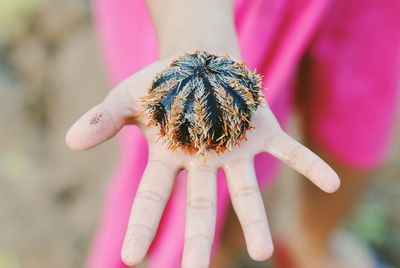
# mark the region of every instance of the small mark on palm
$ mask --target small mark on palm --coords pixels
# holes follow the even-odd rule
[[[101,122],[103,122],[103,119],[102,121],[104,114],[102,113],[95,113],[90,120],[90,125],[96,125]]]

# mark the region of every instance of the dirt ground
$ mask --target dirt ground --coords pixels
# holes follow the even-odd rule
[[[105,191],[117,159],[117,144],[114,140],[89,152],[77,153],[70,151],[64,143],[64,135],[71,123],[89,107],[102,100],[108,89],[105,71],[90,21],[89,9],[87,1],[37,0],[26,0],[25,10],[20,11],[15,1],[4,1],[1,5],[16,5],[9,12],[22,19],[24,24],[3,29],[0,38],[0,268],[38,267],[45,268],[70,268],[83,267],[90,240],[98,222]],[[374,176],[373,185],[347,224],[349,230],[371,246],[381,258],[391,263],[395,267],[400,267],[400,213],[400,193],[400,142],[394,138],[395,144],[391,149],[391,158]]]

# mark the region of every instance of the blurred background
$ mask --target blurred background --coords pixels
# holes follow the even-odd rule
[[[55,267],[62,268],[83,267],[90,242],[100,215],[103,197],[117,157],[117,145],[115,139],[89,152],[77,153],[70,151],[64,143],[64,136],[68,128],[77,117],[104,97],[108,89],[106,76],[91,22],[89,2],[85,0],[2,0],[0,4],[0,268],[38,267],[45,268]],[[394,267],[400,267],[400,149],[400,139],[394,138],[394,145],[391,149],[391,156],[385,165],[375,173],[370,187],[346,224],[348,230],[370,246],[381,258]],[[268,199],[275,198],[278,188],[289,190],[296,185],[288,182],[292,172],[283,169],[281,176],[286,177],[269,190]],[[243,257],[240,261],[243,267],[260,267]],[[290,200],[281,206],[290,206]],[[398,127],[394,137],[399,137]],[[295,119],[292,128],[296,130]],[[275,218],[270,212],[269,219]]]

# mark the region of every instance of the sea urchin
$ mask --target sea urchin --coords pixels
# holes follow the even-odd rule
[[[227,55],[219,56],[202,51],[197,51],[192,54],[186,54],[174,60],[170,66],[156,75],[147,95],[140,99],[149,119],[149,126],[157,125],[160,131],[159,138],[164,138],[169,150],[180,148],[189,153],[195,152],[200,155],[206,155],[206,151],[211,149],[218,153],[231,150],[234,146],[239,144],[241,140],[246,139],[246,131],[253,128],[251,120],[261,102],[261,77],[247,68],[243,62],[237,62]]]

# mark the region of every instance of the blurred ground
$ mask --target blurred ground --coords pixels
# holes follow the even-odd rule
[[[94,230],[99,214],[106,181],[110,177],[116,158],[115,142],[111,142],[89,153],[74,153],[67,149],[64,140],[65,133],[69,126],[82,112],[102,99],[107,91],[105,76],[89,20],[87,3],[79,1],[40,1],[31,11],[24,11],[27,28],[10,33],[0,41],[1,50],[0,81],[0,224],[0,268],[29,267],[82,267],[90,238]]]
[[[87,250],[98,219],[106,186],[117,157],[116,141],[110,142],[90,152],[74,153],[68,150],[64,143],[64,135],[70,124],[85,110],[101,100],[107,91],[105,74],[90,21],[88,2],[79,0],[70,1],[60,0],[3,0],[0,4],[0,232],[0,268],[38,267],[45,268],[55,267],[62,268],[82,267]],[[400,206],[398,201],[400,197],[400,144],[398,140],[390,160],[374,177],[373,186],[348,224],[349,229],[361,239],[368,243],[384,259],[392,263],[394,267],[400,267]]]

